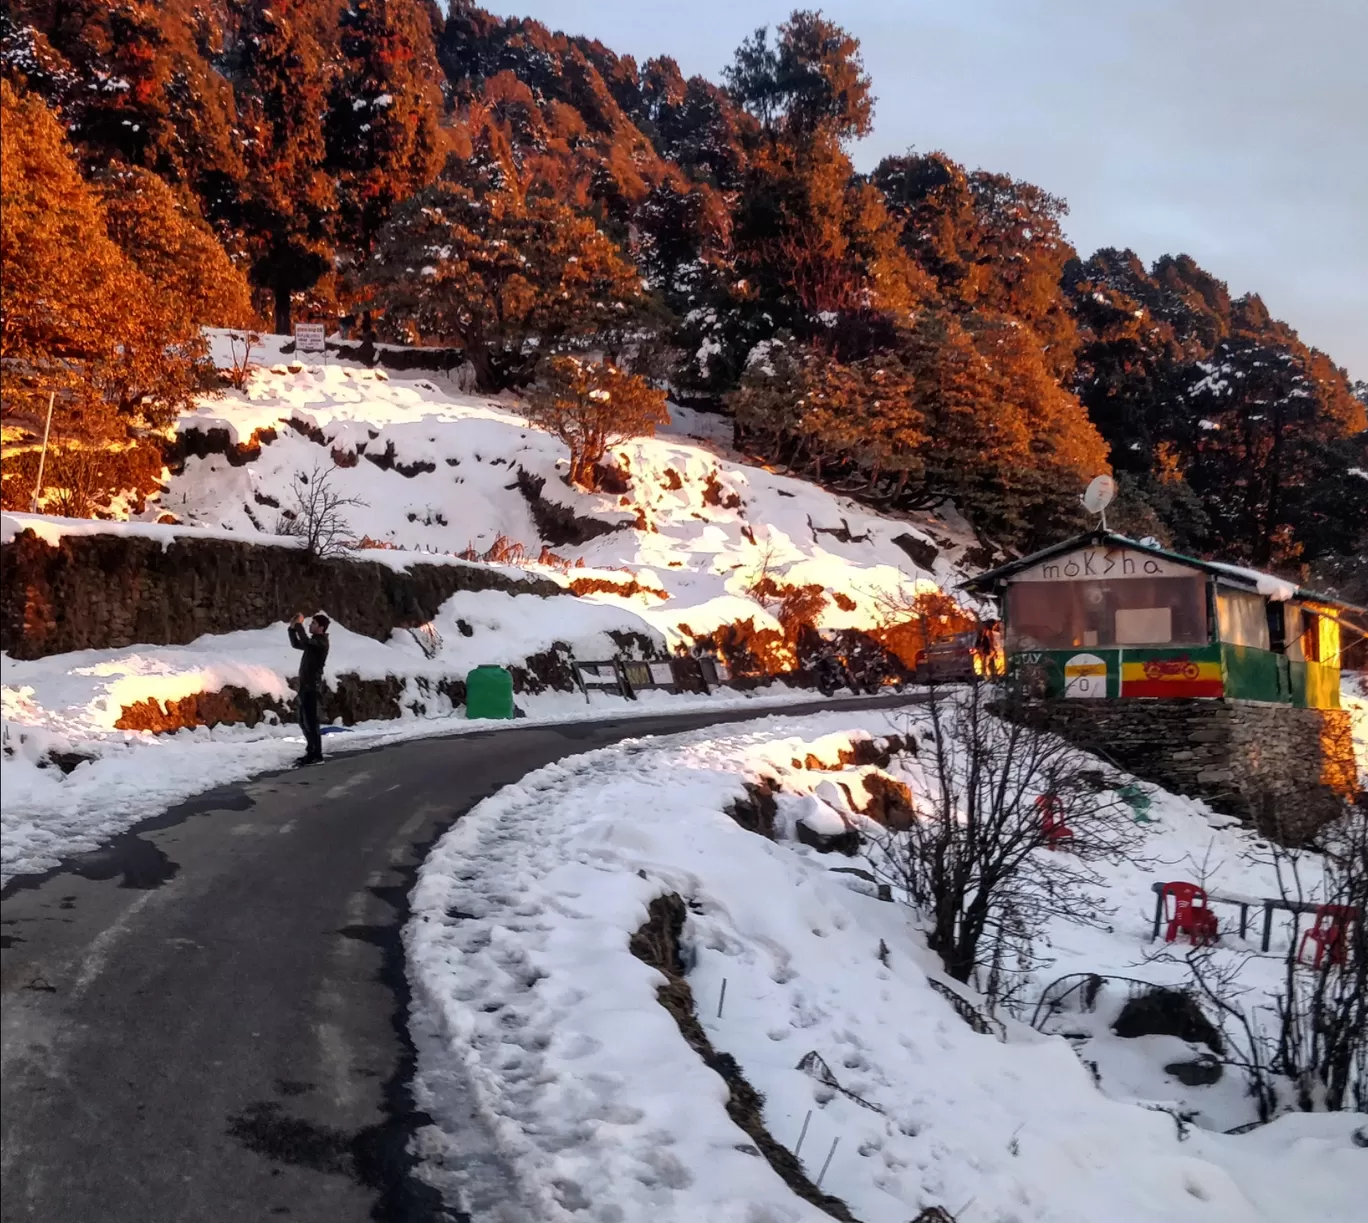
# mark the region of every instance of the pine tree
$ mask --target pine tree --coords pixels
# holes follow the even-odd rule
[[[188,315],[192,305],[157,288],[112,240],[100,195],[80,177],[71,148],[55,117],[36,96],[21,96],[6,82],[0,82],[0,117],[6,136],[0,147],[0,270],[5,288],[0,311],[0,357],[4,371],[4,412],[7,422],[35,429],[50,390],[58,395],[53,430],[57,439],[120,440],[132,427],[164,425],[183,408],[199,385],[205,343]]]
[[[327,162],[338,178],[342,243],[361,262],[371,251],[376,235],[396,204],[434,180],[443,160],[437,120],[441,103],[432,14],[416,0],[352,0],[339,19],[344,69],[330,90],[327,117]]]
[[[5,137],[0,143],[0,263],[5,291],[0,299],[0,356],[3,360],[4,407],[6,422],[40,422],[49,389],[62,392],[63,407],[58,426],[95,434],[105,431],[105,406],[83,376],[86,367],[100,358],[105,330],[112,322],[119,333],[118,300],[130,292],[133,282],[127,262],[107,234],[98,198],[79,176],[59,126],[38,97],[17,95],[8,82],[0,82],[0,109]]]
[[[237,20],[224,66],[233,83],[238,109],[238,127],[249,163],[243,187],[226,210],[233,228],[242,235],[251,266],[252,281],[273,295],[275,332],[290,334],[292,297],[311,288],[331,267],[337,205],[332,177],[326,166],[327,153],[323,120],[335,67],[323,39],[331,14],[319,0],[236,0]]]
[[[640,277],[593,221],[546,197],[525,198],[509,188],[478,197],[466,187],[440,182],[401,205],[380,236],[364,277],[391,332],[412,342],[454,342],[464,348],[483,386],[494,391],[527,378],[539,354],[591,336],[601,346],[619,341],[645,304]]]

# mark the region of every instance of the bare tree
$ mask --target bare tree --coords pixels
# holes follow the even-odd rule
[[[1269,842],[1281,896],[1287,901],[1335,906],[1341,914],[1357,913],[1357,919],[1341,919],[1340,947],[1325,949],[1319,962],[1303,963],[1297,925],[1286,961],[1282,984],[1273,1001],[1274,1019],[1269,1060],[1274,1071],[1292,1083],[1297,1108],[1368,1111],[1368,937],[1363,926],[1368,919],[1368,815],[1352,808],[1343,819],[1325,831],[1320,848],[1323,884],[1313,892],[1304,879],[1307,860],[1316,850]]]
[[[875,869],[929,919],[928,944],[954,979],[978,984],[994,1004],[1010,1004],[1038,960],[1036,950],[1045,922],[1056,915],[1100,926],[1107,915],[1099,890],[1104,880],[1094,864],[1133,858],[1138,836],[1129,808],[1112,792],[1121,779],[1109,779],[1093,760],[1018,716],[1016,695],[982,681],[952,690],[930,690],[927,728],[906,770],[912,807],[906,828],[883,835],[871,851]]]
[[[331,482],[337,467],[316,463],[310,473],[297,473],[292,492],[293,507],[283,509],[276,527],[277,534],[299,538],[303,541],[305,551],[311,558],[325,558],[338,555],[349,550],[353,534],[344,511],[348,508],[366,506],[366,502],[357,498],[343,496],[334,489]]]

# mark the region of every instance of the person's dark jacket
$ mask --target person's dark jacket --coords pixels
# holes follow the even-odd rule
[[[329,649],[329,640],[326,634],[310,634],[303,623],[290,623],[289,636],[291,644],[302,652],[299,674],[299,691],[317,692],[321,684],[322,675]]]

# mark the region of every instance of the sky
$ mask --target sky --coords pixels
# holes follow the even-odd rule
[[[858,168],[868,170],[889,153],[942,149],[962,163],[1024,178],[1069,201],[1066,233],[1084,254],[1103,246],[1131,247],[1148,263],[1164,253],[1188,253],[1238,294],[1258,291],[1271,311],[1360,380],[1368,375],[1368,0],[824,0],[821,9],[859,39],[878,100],[873,133],[854,150]],[[674,56],[684,73],[718,79],[738,42],[757,26],[778,24],[795,4],[778,0],[483,0],[492,10],[537,18],[553,29],[595,37],[620,54]]]

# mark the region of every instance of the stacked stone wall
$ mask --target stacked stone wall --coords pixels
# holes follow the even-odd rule
[[[301,549],[200,536],[180,536],[163,545],[163,540],[115,532],[66,535],[52,545],[27,529],[0,548],[0,648],[19,660],[78,650],[120,648],[134,644],[188,644],[203,635],[271,627],[299,612],[325,611],[352,630],[385,642],[396,628],[416,627],[429,621],[448,598],[460,591],[495,590],[546,597],[567,593],[551,579],[505,574],[486,566],[463,563],[414,563],[404,570],[364,558],[310,559]]]
[[[1230,700],[1058,700],[1030,702],[1019,715],[1155,784],[1208,802],[1215,809],[1247,820],[1265,834],[1289,841],[1303,841],[1344,810],[1346,801],[1361,801],[1348,711],[1304,709],[1279,704]]]

